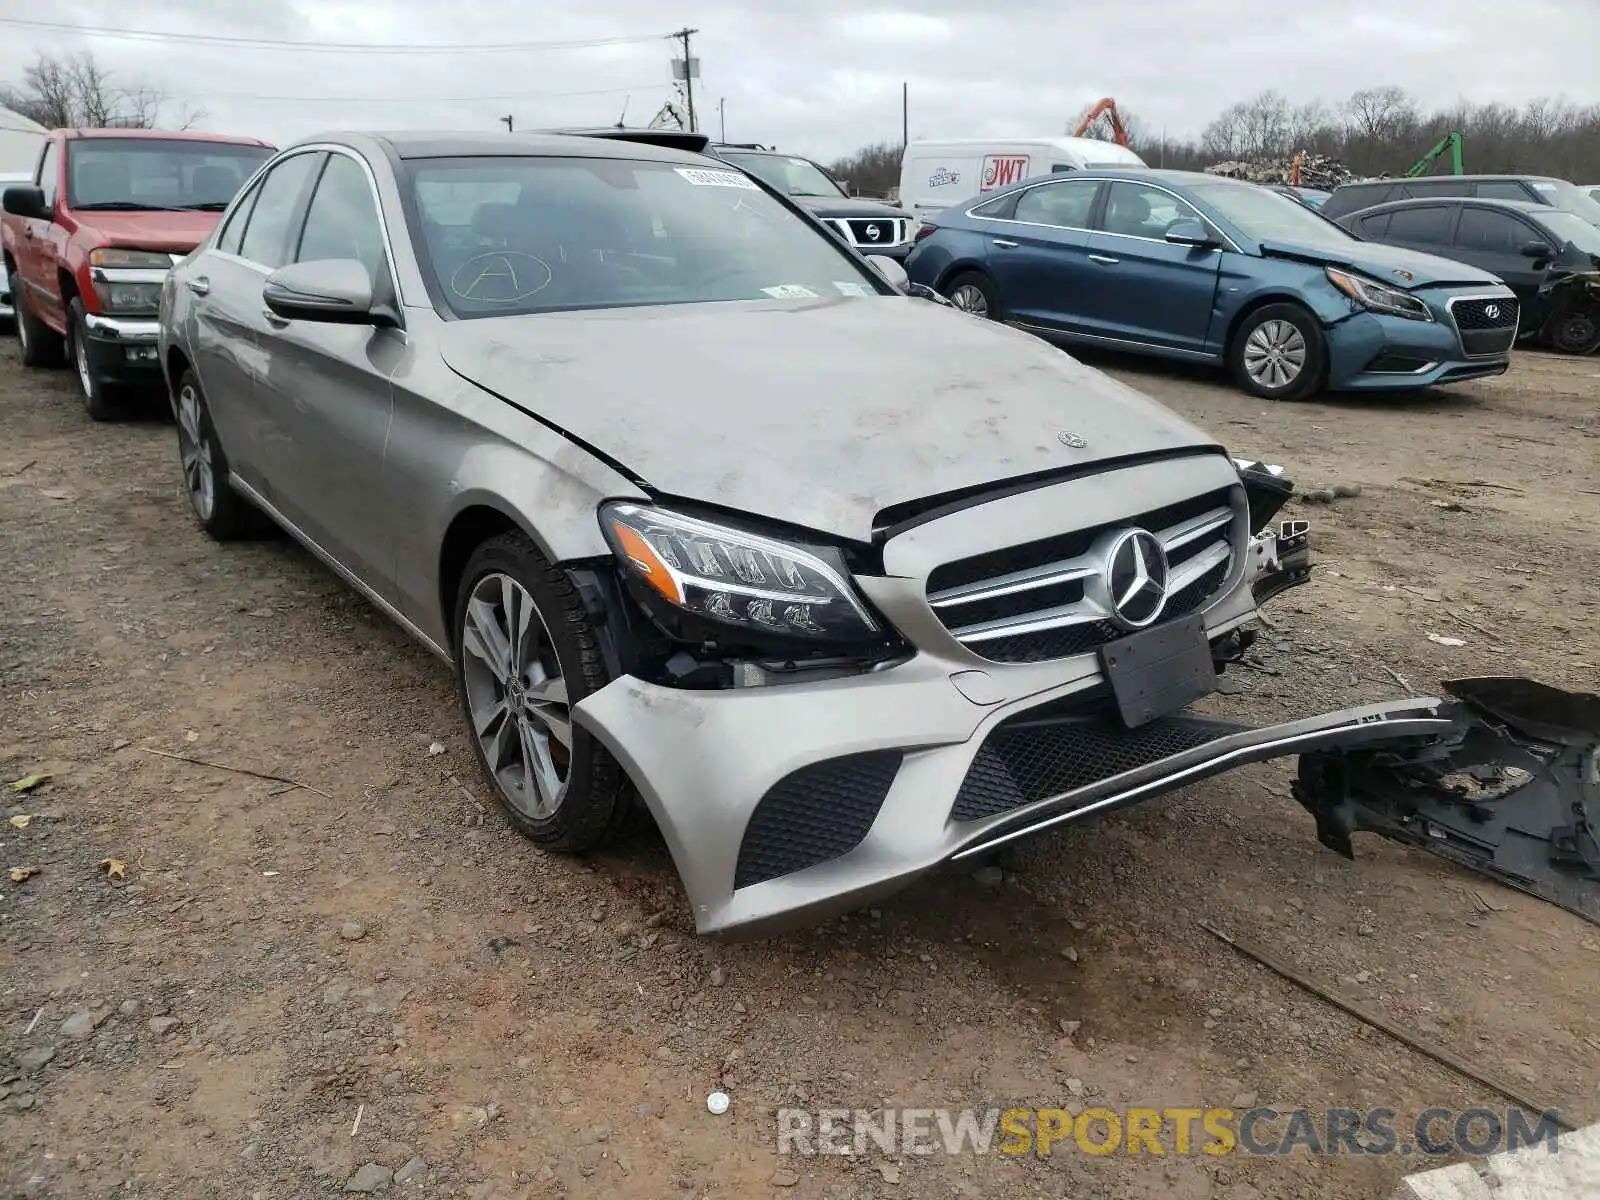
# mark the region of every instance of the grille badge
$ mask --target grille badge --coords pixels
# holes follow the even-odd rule
[[[1131,629],[1143,628],[1154,622],[1160,615],[1167,599],[1169,568],[1164,546],[1155,535],[1141,528],[1133,528],[1119,535],[1110,547],[1104,572],[1104,581],[1112,615],[1120,623]]]

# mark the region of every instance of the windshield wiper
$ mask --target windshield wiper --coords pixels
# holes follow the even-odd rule
[[[199,203],[173,206],[176,210],[210,212],[223,212],[231,201],[212,201]]]
[[[105,201],[85,204],[78,204],[73,206],[75,211],[175,211],[171,206],[161,205],[154,205],[129,201]]]

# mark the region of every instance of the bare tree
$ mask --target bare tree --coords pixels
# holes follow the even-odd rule
[[[57,56],[41,52],[24,71],[21,86],[0,85],[0,103],[48,128],[87,127],[155,128],[169,99],[162,91],[144,83],[121,86],[90,52],[69,56]],[[205,117],[203,110],[185,109],[179,114],[180,128],[188,128]]]
[[[1399,128],[1416,120],[1415,104],[1406,92],[1398,86],[1388,85],[1359,90],[1350,97],[1345,106],[1345,111],[1352,128],[1358,135],[1375,142],[1391,135]]]

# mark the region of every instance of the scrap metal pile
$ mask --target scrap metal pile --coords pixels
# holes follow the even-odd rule
[[[1222,161],[1204,168],[1207,173],[1264,184],[1294,184],[1294,159],[1290,157],[1249,161]],[[1358,176],[1341,160],[1329,156],[1306,154],[1300,160],[1298,184],[1303,187],[1330,190],[1342,184],[1355,180]]]

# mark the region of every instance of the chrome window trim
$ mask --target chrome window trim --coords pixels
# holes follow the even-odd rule
[[[1043,179],[1020,190],[1019,194],[1040,187],[1053,186],[1068,182],[1087,183],[1128,183],[1153,189],[1162,193],[1194,210],[1209,229],[1221,238],[1223,246],[1208,248],[1219,251],[1224,249],[1236,253],[1243,253],[1235,242],[1209,218],[1204,215],[1193,203],[1162,185],[1145,181],[1099,177],[1088,179],[1078,176],[1069,175],[1064,178]],[[1038,228],[1058,229],[1074,232],[1082,232],[1149,242],[1162,245],[1174,245],[1166,240],[1118,233],[1107,230],[1073,226],[1055,225],[990,216],[975,211],[985,204],[992,203],[999,197],[981,201],[965,210],[963,215],[976,220]]]

